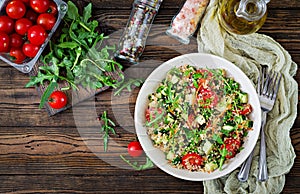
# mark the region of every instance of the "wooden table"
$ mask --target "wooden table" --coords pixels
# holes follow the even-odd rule
[[[142,193],[146,192],[157,193],[203,193],[203,187],[201,182],[186,181],[172,177],[156,167],[145,171],[136,171],[118,167],[123,164],[119,154],[126,156],[126,146],[130,141],[135,140],[133,117],[135,102],[139,87],[130,92],[124,93],[118,97],[114,97],[112,89],[107,90],[80,104],[76,108],[67,110],[54,116],[49,117],[45,110],[38,108],[40,98],[34,88],[25,88],[24,86],[29,80],[28,75],[19,72],[7,64],[0,62],[0,179],[0,193],[12,192],[21,193],[41,192],[72,193]],[[294,0],[273,0],[268,4],[269,14],[267,21],[260,32],[272,37],[288,50],[296,63],[300,65],[300,1]],[[181,51],[176,51],[177,41],[168,42],[168,46],[159,44],[167,42],[159,35],[160,25],[165,27],[169,26],[171,19],[177,12],[184,0],[165,0],[154,22],[155,26],[150,34],[149,44],[146,48],[141,59],[149,62],[151,59],[154,65],[149,65],[142,68],[142,72],[150,72],[157,64],[154,60],[162,62],[184,53],[197,51],[195,43]],[[110,34],[124,28],[130,13],[132,1],[90,0],[79,1],[83,5],[88,2],[92,2],[94,7],[93,12],[94,17],[100,22],[100,26],[105,33]],[[97,114],[101,114],[106,109],[110,118],[117,123],[116,131],[118,135],[112,136],[107,154],[103,152],[94,152],[101,149],[101,137],[97,132],[98,123],[96,121]],[[283,193],[300,193],[300,158],[296,157],[294,166],[286,177],[286,184]],[[297,156],[300,152],[300,117],[298,116],[290,134]],[[96,130],[87,135],[86,130],[92,127]],[[295,79],[300,83],[299,70]],[[130,70],[129,74],[135,75]]]

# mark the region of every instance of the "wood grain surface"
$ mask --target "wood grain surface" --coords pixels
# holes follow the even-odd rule
[[[120,158],[120,154],[127,156],[126,146],[131,141],[136,139],[134,131],[133,115],[135,103],[139,88],[135,88],[130,92],[123,93],[119,96],[114,96],[114,89],[109,89],[94,96],[74,107],[50,117],[45,109],[38,109],[40,98],[35,88],[24,88],[25,84],[29,81],[28,75],[21,73],[7,64],[0,62],[0,193],[203,193],[202,182],[187,181],[172,177],[155,167],[144,171],[131,170]],[[141,66],[125,69],[125,75],[135,77],[145,77],[160,63],[179,55],[197,51],[197,46],[194,39],[189,46],[178,48],[179,43],[164,35],[164,31],[169,25],[173,17],[184,2],[183,0],[164,0],[150,33],[148,44],[141,58]],[[300,0],[272,0],[268,5],[269,14],[266,23],[259,32],[270,36],[280,43],[289,52],[296,63],[300,65]],[[125,26],[130,13],[132,1],[92,0],[75,1],[81,7],[89,2],[93,2],[93,16],[99,21],[101,30],[110,35],[112,43],[117,43],[120,33]],[[108,115],[117,125],[116,129],[117,135],[110,138],[108,153],[103,152],[103,147],[99,125],[95,117],[107,110]],[[283,193],[300,193],[300,158],[296,157],[293,167],[286,177],[286,182]],[[300,153],[300,119],[299,114],[290,132],[291,138],[297,157]],[[295,78],[300,83],[299,70]],[[144,66],[142,61],[149,61]]]

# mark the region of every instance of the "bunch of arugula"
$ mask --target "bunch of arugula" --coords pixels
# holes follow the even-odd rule
[[[82,16],[79,14],[78,9],[75,4],[68,0],[68,10],[66,15],[63,20],[63,24],[60,36],[54,41],[50,41],[50,52],[44,56],[41,57],[41,61],[46,65],[40,66],[37,75],[31,77],[30,81],[26,85],[26,87],[48,84],[47,88],[41,97],[40,108],[43,107],[50,95],[55,89],[60,81],[66,81],[69,86],[65,89],[76,89],[80,86],[87,88],[97,89],[106,86],[116,88],[118,81],[108,74],[110,72],[114,72],[118,73],[119,81],[124,79],[123,75],[119,70],[123,68],[120,64],[113,60],[112,53],[115,49],[114,46],[103,45],[103,40],[110,38],[97,31],[98,21],[91,19],[92,7],[91,3],[84,7]]]

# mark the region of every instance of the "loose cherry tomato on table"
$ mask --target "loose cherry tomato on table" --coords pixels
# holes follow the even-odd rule
[[[35,23],[38,17],[38,14],[34,11],[31,9],[29,9],[26,13],[25,17],[27,18],[34,23]]]
[[[47,13],[42,13],[44,14],[40,14],[37,19],[37,24],[41,25],[42,27],[43,25],[43,28],[49,31],[53,28],[56,22],[56,18],[53,14]]]
[[[34,58],[38,52],[40,48],[40,47],[31,43],[27,43],[29,42],[25,43],[24,42],[22,49],[23,53],[28,57],[30,58]]]
[[[67,97],[65,93],[61,91],[57,91],[59,90],[52,92],[50,96],[49,95],[48,104],[54,109],[60,109],[66,106],[67,102]]]
[[[183,156],[181,160],[182,164],[184,167],[185,168],[191,170],[197,170],[202,164],[203,166],[203,159],[199,154],[195,153],[187,153],[187,154]]]
[[[1,16],[0,17],[0,32],[3,32],[9,34],[13,32],[14,30],[14,20],[9,17],[5,15]]]
[[[11,60],[15,63],[20,64],[26,59],[26,55],[23,53],[22,48],[11,48],[10,51]]]
[[[29,28],[27,33],[27,37],[30,42],[31,43],[38,46],[42,45],[45,41],[48,35],[45,29],[40,25],[34,25]]]
[[[221,149],[224,149],[224,147],[227,151],[227,155],[225,157],[228,159],[233,158],[237,153],[237,152],[241,145],[241,141],[237,139],[235,139],[231,137],[230,138],[226,138],[224,141],[224,143],[221,147]]]
[[[6,33],[0,32],[0,52],[8,52],[10,49],[10,38]]]
[[[17,19],[21,18],[25,15],[26,11],[26,7],[24,3],[22,1],[18,0],[13,0],[9,2],[6,7],[6,12],[9,17],[13,19]]]
[[[23,36],[27,33],[28,29],[34,24],[28,19],[26,18],[22,18],[18,20],[17,20],[15,24],[15,31],[19,34]]]
[[[30,7],[35,11],[38,13],[44,13],[49,9],[50,5],[50,1],[48,0],[30,0]]]
[[[143,154],[143,150],[140,143],[137,141],[133,141],[129,143],[128,146],[128,152],[130,156],[135,157],[141,156]]]
[[[11,41],[10,46],[15,48],[19,48],[22,47],[22,46],[24,42],[24,40],[22,36],[16,33],[14,33],[10,35],[10,39]]]
[[[47,11],[47,13],[49,13],[55,15],[59,12],[58,11],[56,3],[52,1],[50,1],[49,8]]]

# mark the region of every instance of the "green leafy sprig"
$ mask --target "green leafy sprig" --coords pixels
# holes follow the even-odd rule
[[[131,78],[126,81],[120,82],[119,81],[119,85],[118,83],[116,90],[117,89],[114,93],[114,96],[120,95],[120,93],[126,89],[130,92],[131,90],[132,92],[132,87],[139,87],[144,83],[144,79],[136,78],[137,79]]]
[[[104,150],[106,153],[108,145],[109,135],[110,132],[114,134],[116,134],[115,129],[114,131],[115,124],[112,120],[107,117],[107,113],[105,110],[102,115],[99,117],[98,118],[98,119],[101,123],[101,131],[103,134],[102,136],[104,144]]]
[[[136,162],[132,162],[124,157],[123,155],[120,155],[121,159],[129,165],[135,170],[144,170],[149,169],[154,167],[154,165],[152,161],[147,157],[146,156],[146,160],[145,164],[138,164],[138,162],[134,161]]]

